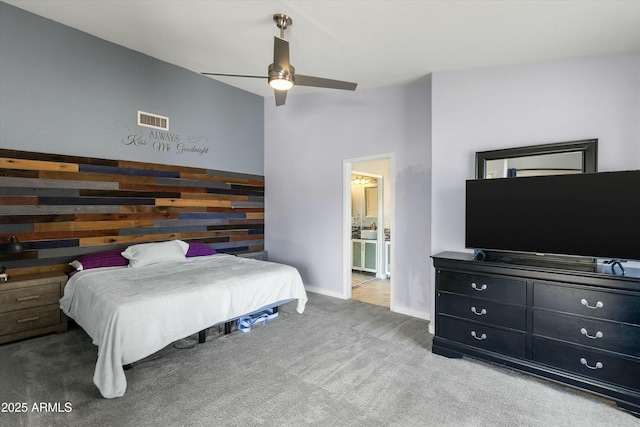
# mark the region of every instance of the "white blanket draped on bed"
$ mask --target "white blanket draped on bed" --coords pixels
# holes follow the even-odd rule
[[[121,267],[101,268],[78,272],[69,279],[60,303],[61,309],[87,332],[99,349],[93,381],[106,399],[125,395],[126,379],[122,365],[132,363],[150,355],[173,342],[211,326],[257,310],[274,303],[297,298],[297,312],[302,313],[308,298],[298,271],[290,266],[221,254],[133,268]]]

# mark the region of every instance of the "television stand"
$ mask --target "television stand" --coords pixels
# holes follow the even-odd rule
[[[449,357],[471,357],[513,369],[613,400],[621,408],[640,418],[640,271],[628,268],[625,275],[614,274],[610,267],[595,266],[590,272],[578,268],[559,268],[556,263],[515,263],[473,260],[470,253],[443,252],[432,257],[436,271],[436,334],[433,341],[433,353]]]

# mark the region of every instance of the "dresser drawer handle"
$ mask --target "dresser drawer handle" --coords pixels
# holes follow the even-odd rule
[[[471,331],[471,336],[475,338],[477,340],[483,340],[487,339],[487,338],[486,334],[482,333],[480,337],[478,337],[475,331]]]
[[[587,330],[584,328],[583,328],[580,330],[581,334],[582,334],[591,339],[594,339],[603,338],[603,334],[601,331],[597,331],[595,335],[596,336],[593,336],[589,335]]]
[[[17,302],[20,302],[35,299],[37,299],[41,296],[37,295],[33,295],[31,296],[21,297],[16,299]]]
[[[605,305],[600,301],[597,301],[596,305],[591,307],[586,299],[582,299],[580,303],[588,308],[593,309],[601,308]]]
[[[471,311],[475,314],[479,316],[486,315],[487,313],[486,309],[483,308],[482,310],[478,312],[475,306],[472,306],[471,309]]]
[[[472,285],[471,286],[474,290],[479,291],[483,291],[487,289],[487,285],[485,284],[478,288],[478,287],[475,282],[470,284]]]
[[[16,323],[23,323],[38,320],[41,318],[38,316],[36,316],[34,317],[22,319],[17,320]]]
[[[588,363],[586,359],[585,358],[581,358],[580,361],[580,363],[584,365],[588,368],[594,370],[598,369],[602,369],[604,367],[603,363],[599,362],[596,363],[595,367],[588,365]]]

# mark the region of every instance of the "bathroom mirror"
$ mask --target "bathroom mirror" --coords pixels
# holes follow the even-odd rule
[[[538,145],[480,152],[476,152],[476,179],[482,179],[544,175],[597,172],[597,139],[596,139]]]
[[[370,218],[378,216],[378,186],[371,186],[369,187],[365,187],[365,211],[366,217]]]

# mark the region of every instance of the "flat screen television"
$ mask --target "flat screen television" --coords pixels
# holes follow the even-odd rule
[[[566,255],[614,260],[640,260],[640,171],[621,171],[564,175],[472,180],[466,181],[466,247],[474,249],[519,252],[538,254]]]

